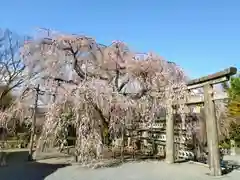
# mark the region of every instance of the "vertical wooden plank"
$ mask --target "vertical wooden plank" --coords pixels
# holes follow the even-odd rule
[[[220,176],[221,174],[220,159],[219,148],[218,135],[217,122],[215,112],[215,108],[214,103],[212,99],[213,95],[213,89],[212,85],[208,84],[207,84],[205,85],[204,86],[204,107],[206,120],[207,132],[207,138],[209,153],[210,161],[209,166],[210,164],[210,170],[212,175],[216,176]]]
[[[60,86],[60,82],[61,81],[57,80],[57,84],[52,95],[52,103],[55,103],[57,94],[58,93],[58,89]]]
[[[236,144],[235,140],[230,140],[231,149],[230,150],[230,154],[232,155],[236,155]]]
[[[173,110],[172,105],[169,105],[167,110],[166,121],[166,162],[169,163],[174,163],[175,156],[174,145],[174,127]]]
[[[204,108],[201,108],[200,113],[200,123],[199,121],[200,131],[199,135],[200,137],[200,154],[203,155],[203,153],[204,153],[206,149],[205,148],[207,141],[207,136],[206,123],[206,119],[204,113]]]
[[[207,138],[208,154],[208,164],[211,170],[212,164],[212,160],[213,162],[211,153],[212,151],[212,145],[211,140],[212,142],[211,135],[211,124],[209,119],[208,106],[208,98],[209,94],[208,96],[209,90],[209,85],[205,85],[203,89],[204,89],[204,112],[206,124],[206,130]]]

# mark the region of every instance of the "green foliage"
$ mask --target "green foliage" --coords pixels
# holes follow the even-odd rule
[[[232,122],[230,126],[230,138],[238,141],[240,140],[240,124],[235,123],[237,122]]]
[[[10,90],[8,93],[8,87],[2,86],[0,86],[0,108],[4,109],[8,108],[11,104],[14,98],[13,97]]]
[[[61,114],[61,119],[64,121],[71,121],[74,115],[73,112],[69,111],[70,112],[65,112]]]
[[[226,149],[230,149],[231,148],[230,144],[230,140],[228,139],[225,140],[220,142],[219,144],[219,148]]]
[[[233,118],[233,120],[230,125],[230,129],[229,134],[231,139],[240,140],[240,124],[239,120],[240,116],[240,77],[239,75],[235,77],[232,77],[230,81],[230,86],[227,91],[228,91],[229,97],[228,112],[231,118]]]
[[[17,134],[17,136],[11,136],[7,137],[7,139],[5,147],[7,149],[23,148],[26,148],[28,144],[29,140],[29,134],[25,133],[21,133]],[[1,144],[1,140],[0,142]]]
[[[235,77],[233,77],[231,78],[230,83],[230,88],[228,90],[230,99],[233,100],[234,100],[240,97],[240,75],[239,75]]]
[[[230,83],[230,88],[228,90],[229,97],[230,99],[228,108],[229,112],[230,115],[234,118],[239,118],[240,116],[240,76],[235,77],[231,78]]]

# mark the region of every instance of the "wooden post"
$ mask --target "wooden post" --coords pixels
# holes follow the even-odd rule
[[[175,156],[174,145],[174,127],[173,110],[171,103],[168,107],[167,111],[166,122],[166,162],[172,164],[170,163],[174,163]]]
[[[199,98],[190,97],[188,101],[185,103],[189,104],[187,105],[194,104],[204,103],[204,111],[206,122],[207,135],[207,139],[209,154],[209,162],[211,173],[212,175],[219,176],[221,175],[220,156],[220,154],[218,144],[218,135],[217,122],[215,113],[214,100],[224,99],[228,98],[227,94],[217,94],[213,95],[213,85],[228,81],[231,76],[236,74],[237,73],[237,69],[235,67],[231,67],[224,70],[210,75],[195,79],[192,80],[187,83],[188,89],[189,90],[200,88],[204,87],[204,100],[201,95]]]
[[[33,152],[34,138],[35,134],[36,122],[36,115],[38,103],[38,97],[40,89],[39,87],[40,87],[39,83],[35,89],[34,87],[35,91],[35,99],[32,117],[31,133],[30,138],[30,144],[29,151],[28,160],[31,161],[33,160]]]
[[[58,83],[57,84],[55,88],[53,93],[51,94],[52,98],[51,97],[51,102],[54,103],[56,102],[56,99],[58,88],[60,85],[60,80],[58,79],[54,80]],[[45,142],[40,139],[39,144],[40,148],[41,147],[40,151],[43,152],[44,152],[46,148],[45,149],[46,145],[46,142]],[[43,90],[42,92],[44,93]]]
[[[0,143],[0,167],[3,166],[4,166],[8,163],[6,163],[7,155],[5,151],[4,152],[5,147],[5,143],[7,139],[7,129],[3,127],[0,127],[0,141],[3,141],[1,142]]]
[[[215,112],[215,108],[213,100],[213,89],[212,85],[208,84],[207,84],[205,85],[204,86],[204,107],[206,120],[207,132],[207,139],[209,152],[210,162],[209,164],[210,166],[211,175],[217,176],[221,176],[220,156],[219,151],[218,133],[216,116]]]
[[[146,139],[150,137],[149,136],[148,131],[143,131],[142,133],[142,137],[145,138],[147,138],[143,140],[144,147],[145,146],[149,145],[148,144],[148,140]]]
[[[204,110],[204,108],[201,108],[200,113],[201,114],[200,119],[200,125],[199,123],[200,129],[200,154],[203,155],[205,151],[205,147],[207,142],[207,135],[206,124],[206,120]]]
[[[230,140],[231,149],[230,150],[230,155],[236,155],[236,144],[235,140]]]
[[[57,81],[57,85],[56,86],[53,94],[52,95],[52,103],[55,103],[57,94],[58,93],[58,89],[60,85],[60,80],[55,80]]]

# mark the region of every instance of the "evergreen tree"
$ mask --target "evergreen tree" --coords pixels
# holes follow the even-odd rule
[[[230,126],[230,137],[231,139],[240,140],[240,75],[237,76],[232,78],[231,77],[230,83],[230,87],[228,88],[229,100],[228,108],[228,112],[230,116],[233,120]]]

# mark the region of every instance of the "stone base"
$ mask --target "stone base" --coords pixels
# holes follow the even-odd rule
[[[168,164],[173,164],[174,162],[175,161],[169,160],[166,159],[165,162]]]

